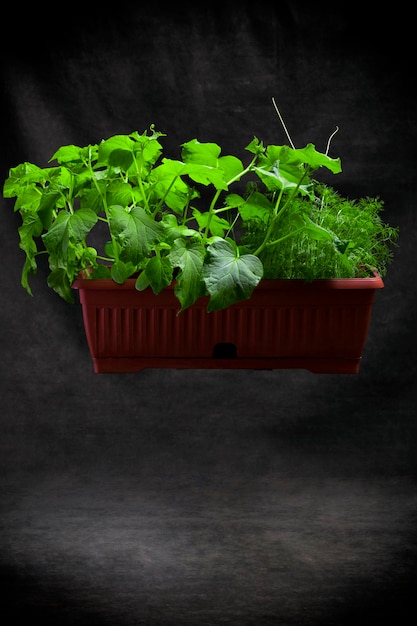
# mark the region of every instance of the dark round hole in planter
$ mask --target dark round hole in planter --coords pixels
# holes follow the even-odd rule
[[[233,359],[237,358],[237,347],[232,343],[228,343],[219,343],[214,346],[213,351],[213,358],[220,359]]]

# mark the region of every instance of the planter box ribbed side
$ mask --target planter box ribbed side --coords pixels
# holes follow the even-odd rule
[[[313,372],[350,374],[358,373],[368,331],[376,289],[384,287],[381,277],[376,275],[369,278],[320,280],[309,283],[299,280],[262,280],[250,298],[223,310],[207,313],[207,299],[203,298],[178,315],[179,305],[172,286],[156,296],[150,289],[140,292],[134,288],[134,278],[119,286],[111,280],[78,279],[73,286],[79,293],[87,340],[96,373],[132,372],[151,367],[164,368],[238,368],[261,369],[302,368]]]

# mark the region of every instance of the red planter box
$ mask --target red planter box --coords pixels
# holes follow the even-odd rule
[[[133,372],[151,367],[162,368],[237,368],[262,369],[303,368],[316,373],[349,374],[358,373],[369,326],[375,290],[384,287],[382,279],[377,275],[367,278],[318,280],[308,284],[301,280],[262,280],[251,297],[224,310],[206,313],[207,299],[203,298],[178,315],[179,304],[171,286],[156,296],[150,289],[140,292],[134,288],[135,280],[131,279],[121,286],[110,280],[78,279],[73,286],[79,292],[88,344],[96,373]]]

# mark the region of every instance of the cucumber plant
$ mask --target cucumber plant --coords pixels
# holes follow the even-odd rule
[[[151,126],[149,130],[110,137],[97,144],[84,146],[62,145],[52,156],[45,168],[26,161],[10,169],[3,188],[4,198],[15,198],[14,209],[20,213],[22,222],[19,228],[20,246],[25,254],[21,284],[31,295],[30,276],[36,273],[38,255],[47,255],[49,263],[48,285],[67,301],[74,302],[72,284],[76,277],[109,278],[121,284],[133,276],[138,291],[150,287],[156,294],[173,283],[181,312],[203,295],[209,296],[208,311],[222,309],[250,296],[261,279],[289,277],[310,280],[323,277],[323,257],[326,261],[325,275],[356,275],[370,267],[384,273],[397,232],[381,221],[382,202],[376,199],[353,201],[339,198],[331,188],[318,184],[313,177],[322,167],[337,175],[341,170],[340,159],[318,151],[311,142],[299,150],[291,145],[265,145],[256,137],[246,146],[247,164],[235,155],[223,155],[219,144],[194,140],[181,144],[177,160],[163,156],[163,134]]]

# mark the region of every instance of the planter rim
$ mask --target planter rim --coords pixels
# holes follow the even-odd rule
[[[335,290],[342,289],[379,289],[384,287],[384,283],[378,272],[374,271],[374,276],[354,278],[342,278],[316,279],[310,282],[300,279],[262,279],[255,289],[260,290],[270,291],[283,289],[288,290],[309,290],[318,288],[323,289]],[[72,289],[111,290],[130,290],[135,289],[136,278],[129,278],[122,284],[115,283],[111,278],[101,279],[95,279],[78,277],[72,284]],[[175,287],[175,282],[164,289],[172,291]]]

